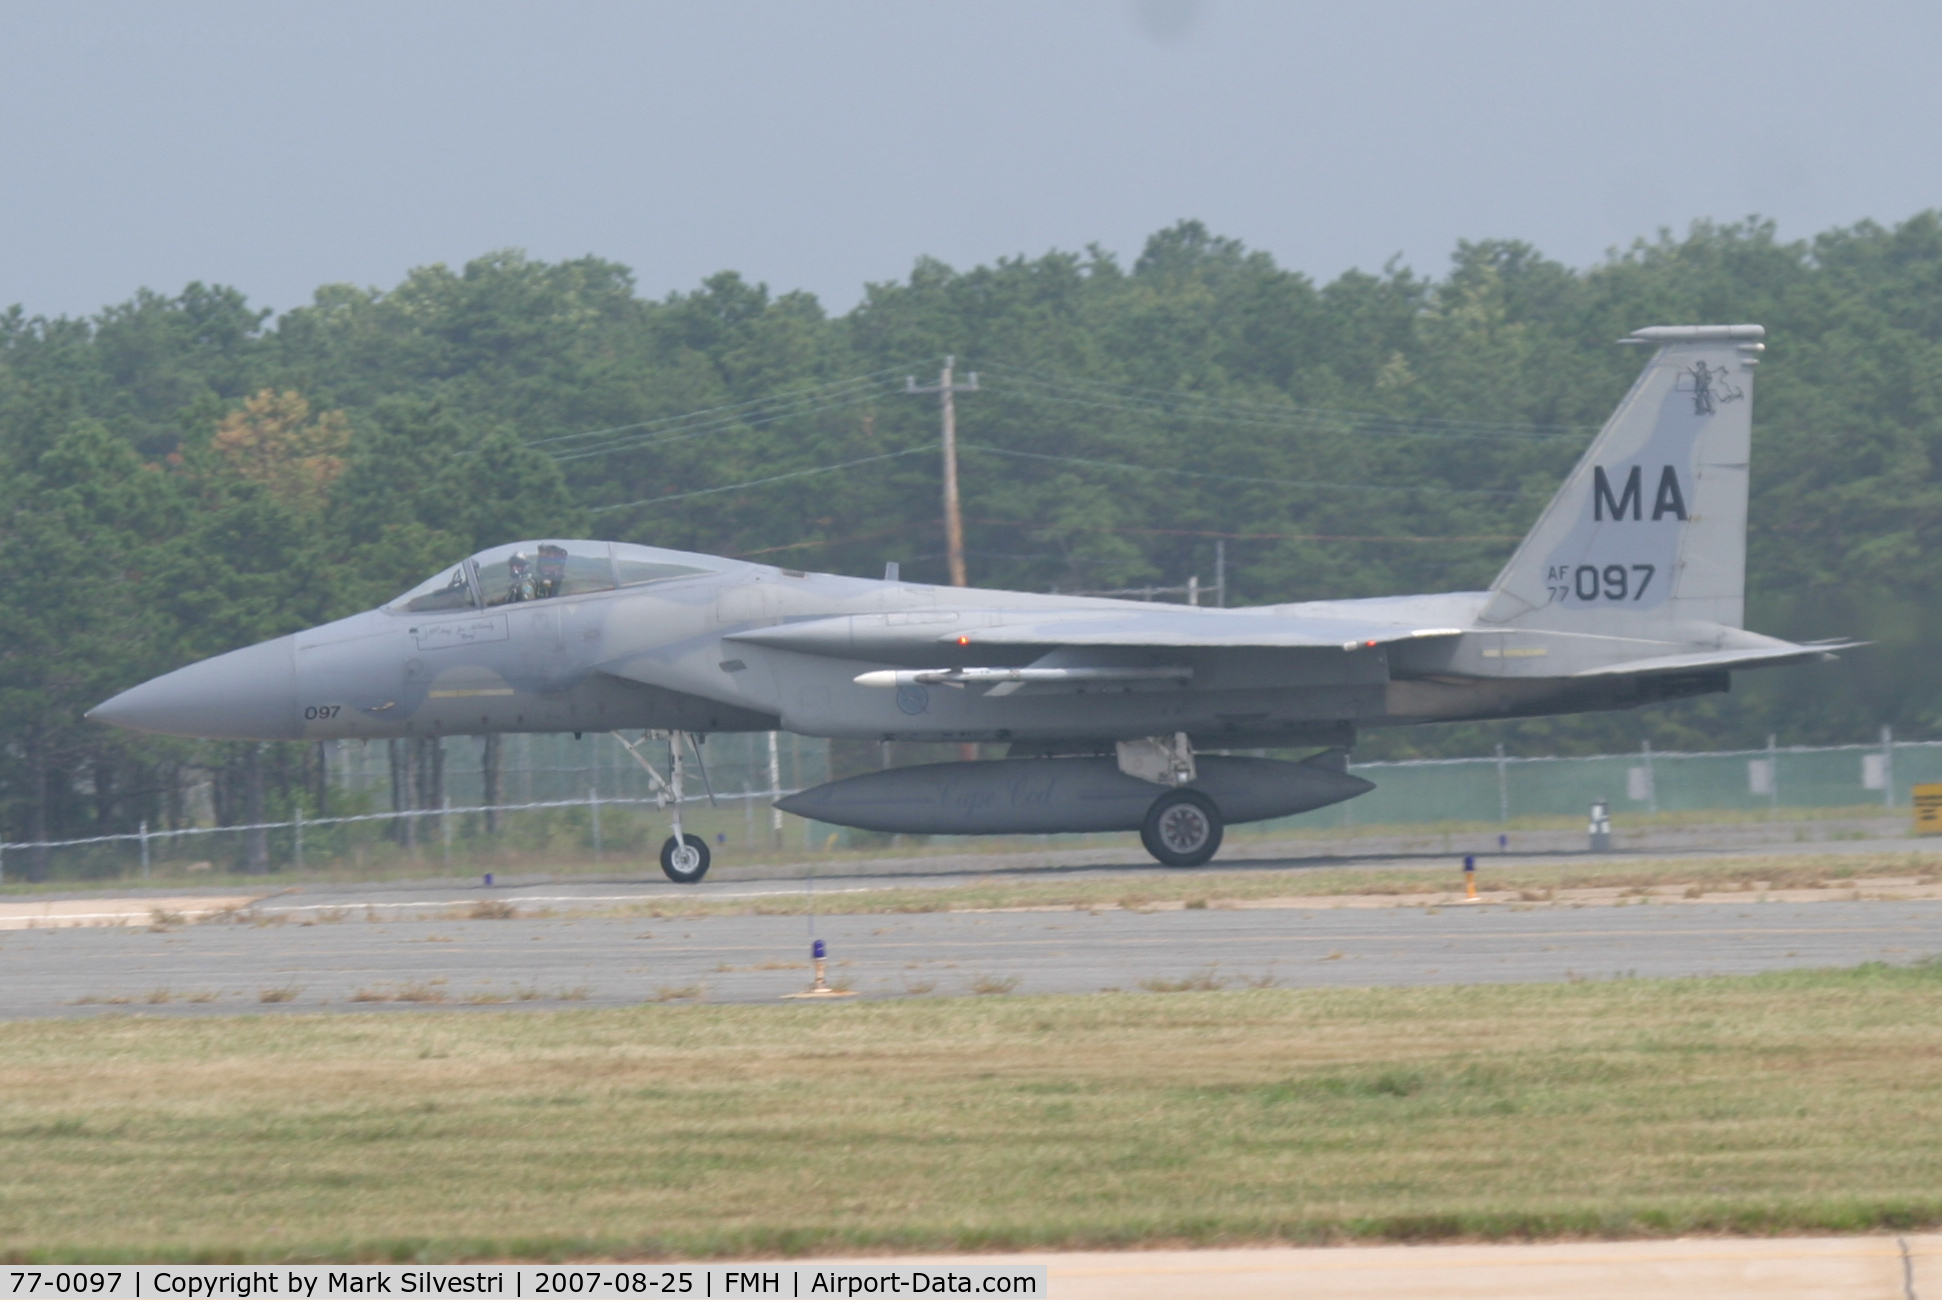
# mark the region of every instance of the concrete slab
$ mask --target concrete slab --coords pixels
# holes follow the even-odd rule
[[[249,907],[266,895],[206,896],[198,895],[109,898],[92,897],[0,902],[0,930],[59,928],[83,926],[115,926],[156,924],[157,918],[196,921]]]
[[[1046,1266],[1050,1300],[1282,1300],[1308,1296],[1348,1300],[1635,1300],[1641,1297],[1704,1297],[1708,1300],[1938,1300],[1942,1295],[1926,1275],[1909,1291],[1905,1259],[1926,1268],[1942,1257],[1942,1237],[1711,1239],[1518,1245],[1446,1245],[993,1255],[909,1258],[911,1265]],[[826,1263],[884,1264],[878,1259]],[[791,1261],[803,1267],[826,1261]]]

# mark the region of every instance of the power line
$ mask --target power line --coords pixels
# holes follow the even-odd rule
[[[1378,535],[1293,532],[1230,532],[1221,530],[1133,527],[1098,524],[1063,525],[1060,531],[1093,532],[1147,536],[1200,538],[1230,541],[1257,541],[1280,540],[1370,543],[1504,543],[1522,540],[1520,534],[1428,535]],[[786,551],[844,545],[878,540],[938,526],[933,520],[910,520],[893,527],[837,537],[810,538],[789,543],[728,553],[737,558],[749,558]],[[1017,530],[1029,527],[1023,520],[967,517],[967,523]],[[944,557],[941,552],[909,557],[910,561]],[[990,556],[992,552],[968,552]]]
[[[739,483],[590,508],[588,513],[595,514],[636,507],[670,502],[735,491],[816,475],[834,472],[867,464],[889,460],[924,451],[930,451],[930,447],[915,447],[830,465],[800,470]]]
[[[554,435],[527,440],[525,445],[535,447],[619,434],[639,430],[656,430],[684,425],[697,420],[732,420],[738,413],[784,401],[793,401],[824,396],[863,384],[884,382],[906,368],[897,366],[863,375],[832,381],[802,389],[793,389],[745,400],[630,424],[574,433]]]
[[[1140,535],[1193,537],[1235,541],[1280,540],[1381,542],[1509,542],[1521,540],[1523,534],[1425,536],[1421,535],[1361,535],[1288,532],[1229,532],[1217,530],[1156,528],[1094,524],[1073,525],[1071,531],[1107,532]],[[1016,529],[1025,526],[1020,520],[974,519],[976,523]]]
[[[1025,368],[998,364],[996,391],[1015,400],[1153,418],[1186,419],[1230,427],[1297,428],[1389,436],[1481,439],[1547,440],[1584,437],[1596,427],[1464,421],[1430,417],[1404,418],[1368,412],[1256,402],[1051,375]],[[531,439],[525,443],[564,463],[691,439],[739,427],[751,428],[865,404],[883,396],[908,390],[893,386],[895,377],[908,368],[897,366],[812,386],[630,424]]]
[[[909,530],[916,521],[866,533],[833,538],[818,538],[730,553],[734,558],[745,558],[785,551],[859,542],[900,535]]]
[[[1161,390],[1052,375],[999,363],[986,367],[1002,381],[1069,395],[1080,403],[1101,401],[1133,407],[1152,408],[1171,414],[1185,414],[1191,411],[1232,414],[1238,422],[1301,423],[1356,426],[1358,431],[1408,433],[1455,437],[1503,437],[1545,439],[1583,436],[1596,432],[1597,426],[1549,425],[1513,421],[1495,422],[1444,419],[1437,417],[1400,417],[1378,413],[1222,398],[1178,390]]]
[[[1059,456],[1019,451],[968,443],[959,443],[962,450],[1020,459],[1112,469],[1129,472],[1248,484],[1339,490],[1407,492],[1434,491],[1452,495],[1516,498],[1532,494],[1522,490],[1466,489],[1444,487],[1434,484],[1401,485],[1348,483],[1327,481],[1281,479],[1145,466],[1090,458]]]
[[[547,453],[559,464],[701,437],[735,428],[754,428],[787,419],[807,416],[871,403],[891,390],[879,383],[863,392],[831,395],[817,400],[804,399],[781,405],[772,406],[757,413],[735,413],[686,427],[648,433],[613,440],[605,444],[568,448]]]
[[[958,443],[959,449],[1011,458],[1115,470],[1152,475],[1258,485],[1356,491],[1395,492],[1439,492],[1450,495],[1514,498],[1534,495],[1529,491],[1449,488],[1436,484],[1374,484],[1282,479],[1136,465],[1090,458],[1057,456],[1004,449],[969,443]],[[809,476],[830,473],[930,450],[921,446],[737,483],[590,508],[589,513],[602,513],[748,489]]]

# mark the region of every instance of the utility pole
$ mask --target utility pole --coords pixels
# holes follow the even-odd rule
[[[916,395],[939,394],[941,410],[943,471],[943,499],[948,571],[951,585],[962,587],[969,586],[964,556],[964,539],[959,495],[954,396],[957,392],[978,392],[978,374],[972,371],[966,384],[954,383],[954,356],[946,356],[937,385],[918,386],[913,376],[907,376],[905,393]]]

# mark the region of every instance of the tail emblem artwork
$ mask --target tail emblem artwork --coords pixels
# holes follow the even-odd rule
[[[301,740],[639,729],[667,733],[675,827],[660,857],[671,879],[694,884],[707,872],[705,844],[679,827],[684,754],[699,762],[708,732],[786,730],[819,737],[1007,744],[1006,758],[897,768],[831,782],[779,801],[784,810],[837,825],[907,833],[997,834],[1135,830],[1160,862],[1192,867],[1215,855],[1225,826],[1329,806],[1373,788],[1346,770],[1359,729],[1619,709],[1727,690],[1733,670],[1816,661],[1852,643],[1793,644],[1744,629],[1745,545],[1753,380],[1765,334],[1757,324],[1641,328],[1621,342],[1652,349],[1643,371],[1488,590],[1220,609],[922,584],[808,573],[700,554],[595,540],[525,539],[469,556],[381,608],[189,665],[114,696],[89,716],[138,731],[224,739]],[[1232,755],[1268,748],[1313,751],[1299,762]]]
[[[1712,415],[1718,403],[1726,403],[1741,400],[1745,397],[1744,391],[1726,381],[1724,371],[1709,368],[1705,360],[1695,363],[1687,375],[1688,382],[1682,381],[1682,387],[1691,392],[1695,415]]]

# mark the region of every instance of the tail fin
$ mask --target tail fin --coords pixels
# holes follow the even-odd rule
[[[1657,345],[1655,355],[1496,580],[1481,619],[1486,624],[1614,634],[1680,624],[1743,625],[1746,517],[1753,375],[1765,330],[1759,325],[1658,326],[1639,330],[1621,342]]]

